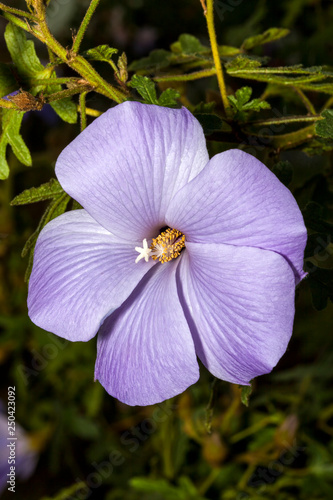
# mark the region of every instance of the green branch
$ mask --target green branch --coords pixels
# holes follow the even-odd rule
[[[153,77],[153,80],[157,82],[183,81],[188,81],[195,80],[216,75],[216,71],[215,67],[213,68],[208,68],[210,69],[194,72],[187,74],[182,74],[166,75]]]
[[[216,69],[216,73],[222,101],[225,111],[226,115],[229,116],[231,115],[231,109],[227,94],[224,78],[223,71],[218,48],[215,29],[214,24],[214,0],[207,0],[206,15],[207,26],[214,63]]]
[[[89,6],[83,19],[76,35],[75,36],[71,52],[76,55],[78,52],[86,30],[94,12],[99,4],[100,0],[92,0]]]

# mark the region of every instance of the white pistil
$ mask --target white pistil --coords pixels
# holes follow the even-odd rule
[[[140,255],[136,258],[135,263],[137,263],[142,259],[144,258],[147,263],[149,259],[149,255],[152,251],[149,247],[148,249],[148,244],[146,239],[144,239],[143,242],[143,247],[135,247],[135,249]]]

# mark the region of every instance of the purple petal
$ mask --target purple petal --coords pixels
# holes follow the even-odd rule
[[[165,224],[165,212],[173,195],[203,169],[208,160],[204,135],[200,124],[185,108],[173,109],[133,102],[125,102],[109,110],[87,127],[59,156],[56,166],[56,174],[63,188],[87,210],[98,222],[117,236],[130,241],[154,237]]]
[[[187,241],[202,243],[223,243],[262,248],[278,252],[286,258],[294,270],[297,282],[304,277],[303,266],[303,257],[307,236],[302,215],[292,194],[267,167],[254,157],[240,150],[231,150],[214,156],[203,171],[189,184],[183,187],[175,196],[166,215],[167,224],[183,232]]]
[[[180,259],[164,264],[159,264],[147,274],[126,302],[112,315],[104,323],[99,334],[97,347],[98,351],[95,372],[95,376],[112,396],[129,405],[150,405],[175,396],[197,381],[199,373],[192,337],[179,301],[175,274]]]
[[[93,220],[85,210],[77,210],[62,215],[47,224],[40,234],[36,245],[33,268],[29,284],[28,305],[30,319],[40,327],[72,341],[80,340],[85,341],[93,337],[106,317],[122,304],[154,262],[147,263],[143,261],[134,264],[138,254],[134,250],[135,242],[131,245],[114,236]]]
[[[293,271],[285,259],[279,254],[266,250],[226,245],[188,243],[180,267],[180,278],[183,295],[181,299],[194,338],[197,354],[211,373],[217,377],[233,383],[248,384],[252,378],[271,371],[285,351],[292,333],[294,313],[294,299],[295,283]]]

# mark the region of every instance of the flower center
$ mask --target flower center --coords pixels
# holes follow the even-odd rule
[[[153,238],[150,246],[148,249],[148,244],[146,239],[143,240],[143,248],[135,247],[135,250],[140,254],[135,261],[136,263],[143,258],[144,258],[147,263],[150,256],[154,260],[158,260],[162,263],[166,263],[173,259],[178,257],[185,246],[185,235],[176,229],[168,228],[155,238]]]

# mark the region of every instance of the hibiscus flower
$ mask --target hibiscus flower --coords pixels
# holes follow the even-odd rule
[[[111,395],[130,405],[145,405],[157,403],[180,393],[197,381],[199,374],[197,355],[214,377],[245,386],[256,376],[270,372],[287,348],[293,327],[295,286],[304,276],[302,268],[306,231],[300,210],[290,191],[255,157],[236,149],[218,154],[209,160],[203,131],[199,123],[187,109],[172,109],[126,101],[109,110],[87,127],[60,155],[56,165],[56,174],[64,190],[84,208],[63,214],[46,225],[38,238],[29,288],[28,303],[30,319],[39,326],[71,341],[88,341],[98,332],[95,376]]]

